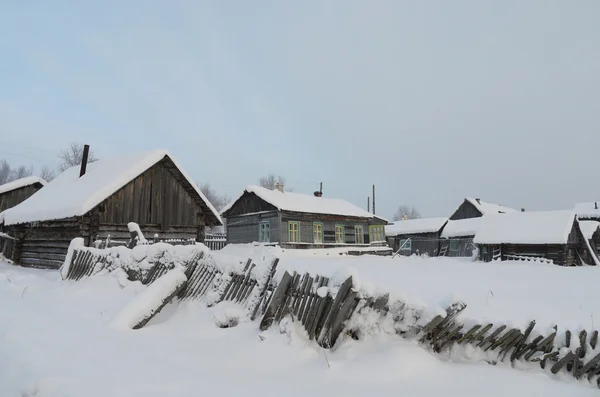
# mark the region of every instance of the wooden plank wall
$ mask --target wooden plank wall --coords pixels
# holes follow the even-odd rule
[[[279,230],[279,217],[277,211],[271,211],[257,214],[240,216],[234,216],[227,219],[227,242],[230,244],[251,243],[259,240],[259,223],[265,221],[270,221],[270,234],[271,242],[276,243],[280,241],[279,238],[280,234]]]
[[[476,218],[482,216],[482,214],[474,205],[469,202],[465,200],[453,214],[451,215],[450,220],[456,220]]]
[[[289,221],[300,221],[300,242],[310,244],[314,243],[313,230],[313,222],[319,222],[323,223],[324,233],[324,242],[333,244],[335,241],[335,225],[343,225],[345,229],[345,244],[355,244],[355,226],[359,225],[363,226],[363,237],[365,245],[369,243],[369,238],[368,219],[343,217],[342,216],[313,214],[295,213],[281,212],[281,221],[280,242],[285,243],[289,242],[288,225]]]
[[[28,198],[40,189],[42,185],[38,183],[34,184],[17,189],[1,194],[0,195],[0,212],[13,207],[19,204]]]

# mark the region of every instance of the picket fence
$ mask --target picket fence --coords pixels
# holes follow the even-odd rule
[[[597,330],[576,332],[555,330],[549,334],[537,334],[533,332],[536,322],[532,321],[526,329],[512,328],[502,324],[484,323],[467,325],[458,318],[468,305],[462,302],[456,302],[447,308],[445,314],[430,318],[425,312],[414,309],[405,302],[390,300],[389,295],[369,296],[353,287],[352,276],[333,288],[329,279],[320,275],[284,273],[278,280],[274,278],[279,260],[273,261],[262,276],[257,278],[253,261],[249,258],[241,271],[231,271],[224,275],[209,253],[197,250],[184,263],[187,281],[176,297],[183,301],[203,299],[209,306],[224,301],[236,302],[245,307],[250,321],[262,316],[259,328],[265,330],[287,317],[302,325],[308,338],[328,350],[346,338],[363,339],[360,318],[366,318],[372,328],[378,328],[380,324],[393,324],[393,332],[406,339],[419,341],[421,345],[436,353],[448,353],[469,346],[480,350],[491,365],[508,361],[513,367],[543,370],[552,374],[566,373],[580,380],[586,380],[600,388],[600,350]],[[110,255],[104,251],[81,247],[74,250],[65,279],[79,280],[110,268]],[[176,265],[161,258],[146,271],[132,270],[127,272],[130,279],[150,284],[168,272]],[[151,320],[147,317],[141,326]],[[422,317],[432,319],[422,322]],[[235,326],[231,323],[220,326]]]

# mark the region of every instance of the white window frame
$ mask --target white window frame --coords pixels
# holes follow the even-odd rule
[[[259,224],[259,242],[264,243],[270,243],[270,221],[261,221]],[[265,239],[265,230],[268,234],[268,238]]]

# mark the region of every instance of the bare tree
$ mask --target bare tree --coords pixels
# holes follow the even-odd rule
[[[201,191],[205,196],[210,203],[214,206],[217,211],[219,211],[226,206],[230,202],[231,198],[225,194],[221,195],[208,183],[203,184],[205,185],[199,186]]]
[[[401,205],[396,212],[393,217],[393,221],[397,221],[407,219],[416,219],[421,218],[421,216],[417,209],[413,206]]]
[[[55,178],[56,176],[56,171],[47,166],[43,166],[40,172],[40,177],[47,182],[49,182]]]
[[[62,172],[71,167],[76,166],[81,164],[84,150],[84,145],[79,143],[73,142],[66,148],[61,151],[58,156],[60,158],[61,162],[58,167],[59,172]],[[88,156],[88,163],[90,163],[98,160],[90,149]]]
[[[272,190],[276,188],[276,184],[279,183],[285,184],[285,179],[282,175],[277,177],[273,174],[269,174],[269,175],[260,178],[259,181],[259,185],[262,187]]]
[[[16,168],[12,168],[9,163],[5,159],[0,164],[0,184],[4,184],[22,178],[26,177],[31,176],[33,172],[33,168],[22,165]]]

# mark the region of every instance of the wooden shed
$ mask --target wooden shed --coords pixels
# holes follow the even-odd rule
[[[200,242],[204,240],[205,226],[222,225],[220,217],[192,180],[166,151],[153,151],[139,154],[104,159],[87,165],[86,173],[80,177],[81,170],[79,166],[68,169],[35,194],[20,204],[0,214],[3,219],[5,231],[16,240],[11,257],[16,263],[27,266],[57,268],[63,263],[69,243],[74,237],[83,237],[86,245],[90,245],[97,239],[129,239],[128,222],[137,222],[148,239],[156,235],[162,239],[194,239]]]
[[[389,244],[393,251],[403,255],[413,255],[411,254],[421,255],[426,254],[430,256],[438,256],[440,245],[440,233],[448,221],[448,218],[421,218],[423,219],[404,220],[396,221],[392,224],[386,226],[386,234]]]
[[[19,204],[31,196],[48,183],[42,179],[42,178],[32,176],[23,178],[1,185],[0,186],[0,212],[15,206]]]
[[[573,211],[534,211],[530,212],[519,212],[502,215],[484,215],[474,240],[479,249],[480,259],[484,261],[499,260],[521,260],[531,258],[544,258],[550,260],[555,264],[563,266],[596,265],[600,264],[597,255],[591,248],[582,232],[580,225]]]
[[[514,213],[518,210],[483,201],[478,198],[465,198],[463,202],[453,213],[441,233],[440,252],[440,256],[461,257],[472,257],[475,247],[473,240],[480,223],[482,216],[487,215]]]
[[[235,244],[256,242],[279,245],[288,248],[318,248],[352,246],[370,246],[370,237],[379,241],[384,239],[383,235],[370,235],[368,227],[381,225],[381,233],[387,221],[368,212],[344,200],[321,197],[318,191],[313,195],[285,192],[284,186],[280,185],[277,189],[271,190],[257,186],[249,186],[220,213],[226,220],[228,244]],[[370,229],[376,234],[379,233],[374,229]]]

